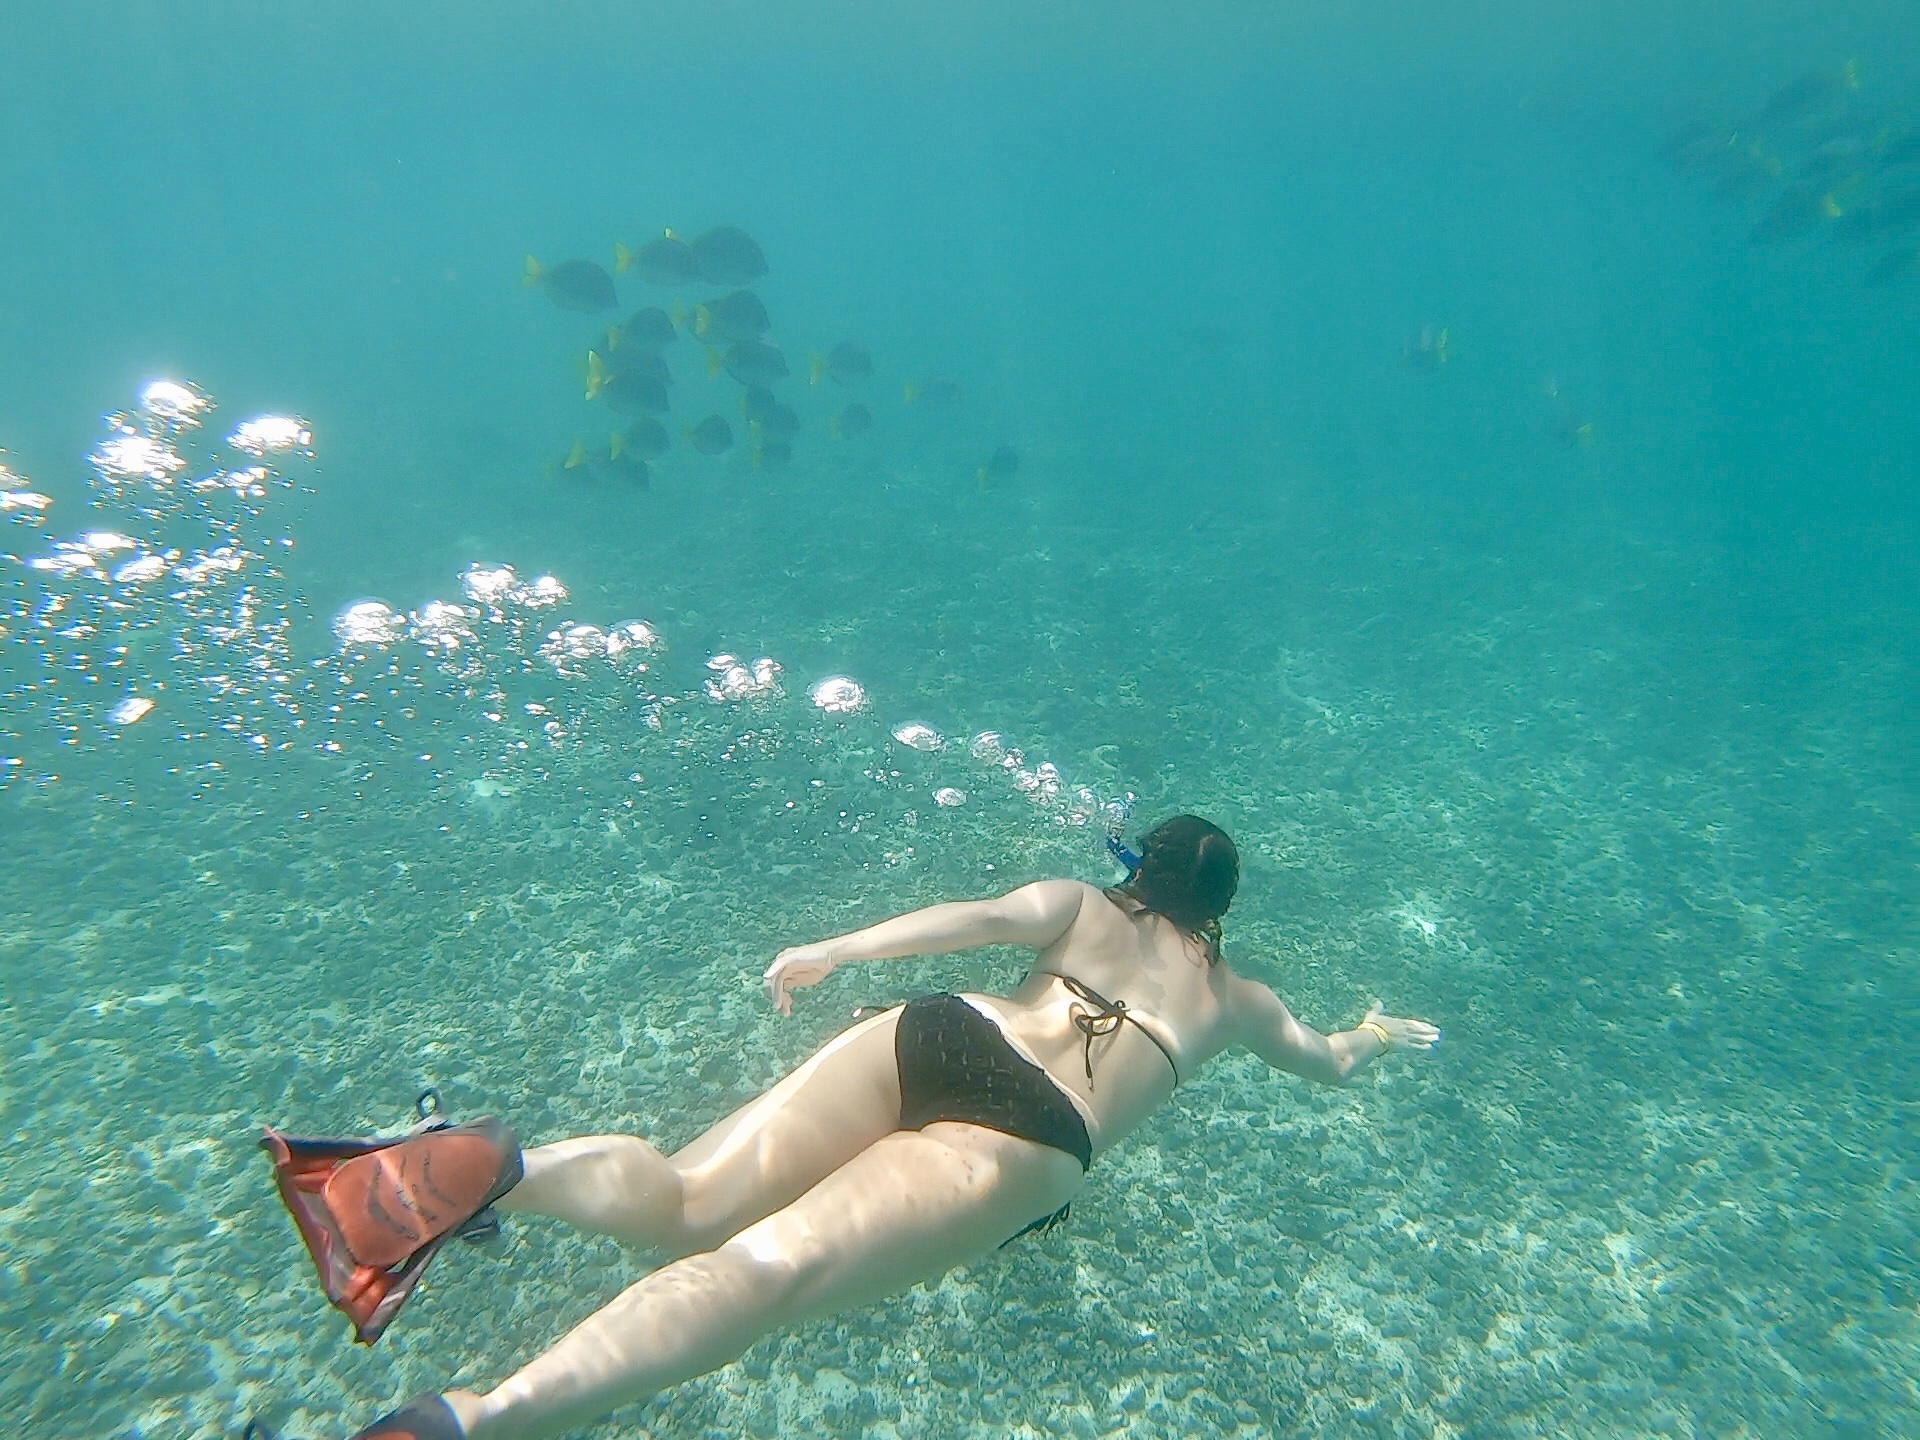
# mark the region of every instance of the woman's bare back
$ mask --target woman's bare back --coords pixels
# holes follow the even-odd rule
[[[1045,897],[1047,904],[1079,907],[1069,927],[1039,954],[1029,975],[1007,996],[968,993],[964,998],[998,1022],[1009,1038],[1079,1102],[1097,1153],[1118,1142],[1170,1096],[1177,1081],[1189,1078],[1232,1042],[1233,975],[1225,964],[1211,960],[1204,942],[1166,920],[1077,880],[1051,880],[1030,888],[1058,892]],[[1125,1002],[1128,1018],[1091,1037],[1074,1022],[1097,1009],[1060,981],[1067,976],[1112,1002]]]

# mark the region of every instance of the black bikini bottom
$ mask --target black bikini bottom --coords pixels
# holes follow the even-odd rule
[[[956,994],[937,994],[914,998],[904,1006],[896,1030],[896,1052],[902,1096],[901,1128],[917,1130],[938,1119],[971,1123],[1055,1148],[1074,1156],[1086,1171],[1091,1163],[1091,1140],[1080,1112],[1048,1073],[1019,1054],[993,1022]]]

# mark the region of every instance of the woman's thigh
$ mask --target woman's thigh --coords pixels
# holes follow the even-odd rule
[[[966,1124],[935,1122],[924,1130],[886,1134],[794,1201],[742,1231],[716,1250],[675,1261],[636,1283],[483,1398],[466,1397],[482,1422],[474,1433],[550,1436],[725,1363],[775,1328],[870,1303],[988,1253],[1028,1223],[1059,1208],[1081,1184],[1082,1172],[1076,1158],[1033,1142]]]
[[[1058,1211],[1072,1199],[1085,1175],[1075,1157],[1044,1145],[971,1124],[937,1121],[922,1131],[901,1131],[876,1142],[794,1202],[740,1232],[726,1246],[782,1277],[778,1324],[796,1323],[877,1301],[987,1254],[1036,1220]]]
[[[896,1007],[858,1023],[835,1038],[766,1093],[737,1110],[668,1158],[682,1178],[687,1250],[708,1249],[798,1198],[882,1137],[898,1129],[901,1102],[894,1042],[900,1008]]]

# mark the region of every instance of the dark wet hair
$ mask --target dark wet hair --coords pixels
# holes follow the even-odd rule
[[[1220,917],[1228,911],[1239,882],[1239,859],[1236,847],[1224,831],[1202,818],[1179,814],[1160,823],[1142,840],[1140,866],[1119,890],[1139,902],[1140,906],[1207,940],[1212,959],[1219,959]]]

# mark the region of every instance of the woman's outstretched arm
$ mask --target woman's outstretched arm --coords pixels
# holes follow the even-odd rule
[[[782,950],[763,975],[768,996],[783,1015],[791,1014],[791,990],[816,984],[839,965],[915,955],[941,954],[988,945],[1009,944],[1045,949],[1066,933],[1078,915],[1085,887],[1074,881],[1051,880],[1032,883],[993,899],[935,904],[838,937]]]
[[[1354,1029],[1324,1035],[1299,1021],[1268,986],[1237,976],[1234,1003],[1237,1040],[1270,1065],[1330,1086],[1343,1084],[1388,1049],[1429,1050],[1439,1040],[1440,1030],[1424,1021],[1387,1016],[1376,1003]]]

